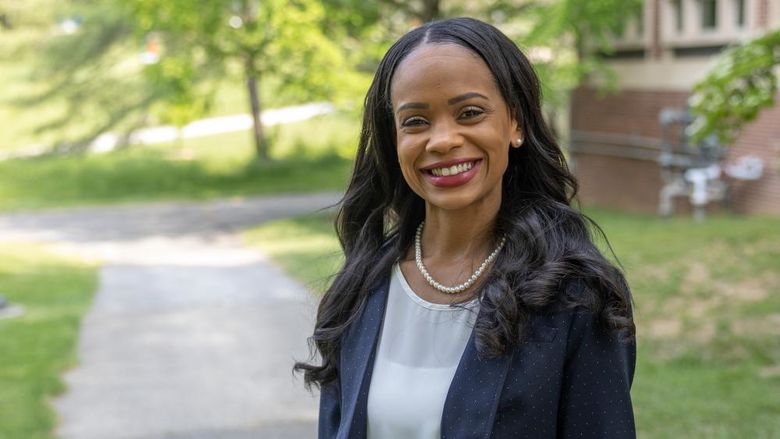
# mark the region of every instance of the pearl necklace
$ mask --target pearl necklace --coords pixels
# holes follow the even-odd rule
[[[421,238],[423,227],[425,222],[423,220],[417,228],[415,236],[415,256],[417,268],[429,284],[438,291],[448,294],[456,294],[464,291],[473,285],[478,279],[487,267],[497,256],[505,244],[506,238],[502,237],[498,245],[490,255],[484,260],[476,271],[471,275],[467,281],[459,285],[448,287],[443,285],[435,280],[429,273],[422,260]]]

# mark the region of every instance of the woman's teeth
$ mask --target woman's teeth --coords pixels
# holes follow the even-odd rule
[[[463,163],[449,167],[441,168],[435,168],[430,171],[434,176],[449,176],[459,174],[467,171],[473,168],[475,162],[470,162],[466,163]]]

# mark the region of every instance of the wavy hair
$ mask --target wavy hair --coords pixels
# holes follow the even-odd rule
[[[500,356],[520,343],[531,316],[552,306],[585,307],[596,314],[603,326],[632,338],[635,330],[631,314],[631,295],[622,273],[605,258],[593,243],[592,229],[603,237],[602,229],[570,205],[577,191],[577,182],[567,167],[564,156],[542,116],[540,84],[531,63],[516,45],[495,27],[475,19],[457,18],[428,23],[407,33],[392,46],[381,61],[365,99],[361,134],[353,172],[335,222],[337,234],[346,260],[320,301],[314,333],[309,339],[312,355],[311,361],[295,363],[294,371],[303,372],[306,385],[324,386],[337,378],[340,341],[347,328],[360,314],[370,293],[388,277],[392,264],[405,255],[413,241],[415,229],[424,218],[425,202],[409,188],[401,174],[395,145],[396,129],[392,111],[390,87],[396,68],[405,57],[421,44],[457,44],[479,55],[488,67],[510,112],[524,129],[524,145],[520,148],[509,148],[509,165],[503,177],[502,202],[495,223],[495,236],[506,235],[506,243],[479,290],[480,310],[474,329],[477,348],[482,356]],[[574,280],[585,288],[569,288]],[[319,365],[314,360],[318,353],[321,360]]]

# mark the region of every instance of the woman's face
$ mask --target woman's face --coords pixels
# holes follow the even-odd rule
[[[424,44],[411,52],[398,66],[391,83],[391,96],[396,129],[396,147],[401,170],[408,185],[431,207],[449,210],[477,208],[486,212],[496,212],[501,202],[502,178],[508,164],[508,150],[511,144],[517,144],[521,133],[517,122],[513,119],[488,67],[477,55],[465,48],[454,44]]]

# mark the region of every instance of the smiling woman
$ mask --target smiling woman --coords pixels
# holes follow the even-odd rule
[[[304,372],[306,383],[321,387],[319,438],[569,438],[634,438],[635,432],[630,393],[635,361],[634,326],[631,310],[631,295],[622,273],[604,258],[593,243],[587,218],[570,206],[578,187],[541,115],[539,83],[526,56],[496,28],[473,19],[461,18],[429,23],[406,34],[390,48],[380,64],[366,99],[362,133],[353,175],[337,219],[337,229],[346,260],[320,302],[313,341],[322,362],[297,363],[294,369]]]
[[[400,63],[394,76],[391,87],[391,98],[395,108],[396,142],[400,167],[405,180],[414,192],[430,204],[425,216],[430,227],[437,228],[441,208],[446,211],[461,210],[465,214],[491,218],[495,216],[501,201],[501,182],[508,163],[508,149],[513,140],[522,138],[521,130],[509,111],[490,71],[483,61],[471,51],[454,44],[428,44],[418,48]]]

